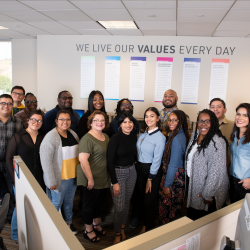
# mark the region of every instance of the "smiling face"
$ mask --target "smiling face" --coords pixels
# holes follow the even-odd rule
[[[221,101],[215,100],[217,101],[214,101],[211,103],[210,110],[213,111],[218,119],[218,120],[222,120],[223,119],[225,114],[227,110],[228,109],[224,108],[224,106]]]
[[[132,105],[128,100],[124,100],[124,102],[123,100],[120,107],[120,111],[119,113],[120,115],[124,113],[125,112],[129,112],[131,115],[133,112],[132,113],[133,109]]]
[[[28,95],[25,99],[25,108],[29,114],[31,111],[38,109],[37,108],[37,101],[36,97],[35,97],[32,95]]]
[[[38,131],[41,127],[43,123],[42,122],[42,116],[37,114],[35,114],[31,116],[29,120],[28,118],[27,125],[28,123],[28,128],[29,128],[34,131]]]
[[[94,130],[101,131],[105,128],[105,119],[103,115],[99,114],[95,115],[91,124],[91,128]]]
[[[145,123],[146,123],[148,127],[148,131],[149,130],[153,129],[157,127],[157,123],[160,119],[160,116],[157,116],[155,112],[154,114],[154,112],[149,110],[149,111],[146,112],[145,117]]]
[[[4,105],[0,104],[0,115],[6,117],[10,116],[11,114],[13,105],[7,105],[8,102],[9,103],[13,104],[13,103],[12,99],[8,98],[0,98],[0,103],[5,103],[6,105]]]
[[[96,94],[93,99],[93,105],[95,110],[101,110],[104,104],[104,101],[101,95],[100,94]]]
[[[19,89],[13,89],[12,94],[11,92],[12,99],[13,97],[14,102],[22,102],[25,96],[23,90]]]
[[[134,126],[133,121],[130,121],[129,118],[126,118],[120,125],[121,128],[123,133],[129,135],[131,131],[132,131]]]
[[[69,114],[65,113],[66,114],[62,113],[61,113],[56,121],[57,127],[60,130],[65,131],[69,129],[71,125],[71,118]]]
[[[60,96],[57,100],[58,101],[58,105],[60,108],[61,109],[66,109],[66,110],[71,108],[72,107],[73,99],[73,98],[70,92],[62,92]]]
[[[240,128],[246,128],[248,126],[249,122],[249,118],[247,113],[247,109],[242,107],[243,108],[239,108],[237,112],[236,111],[235,122],[237,127]]]
[[[168,125],[170,130],[172,131],[177,127],[179,120],[178,122],[178,117],[175,115],[177,114],[171,113],[168,119]]]
[[[206,134],[207,134],[210,129],[211,125],[210,117],[209,115],[205,113],[201,113],[198,120],[198,129],[200,133],[204,138]]]
[[[175,107],[178,100],[178,98],[176,92],[172,90],[167,90],[164,94],[163,100],[162,103],[165,108],[170,108]]]

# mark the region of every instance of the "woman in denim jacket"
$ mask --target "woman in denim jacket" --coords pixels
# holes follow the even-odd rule
[[[244,199],[246,193],[250,193],[250,125],[249,121],[250,117],[250,103],[241,103],[236,109],[235,123],[231,137],[230,154],[231,152],[230,181],[230,199],[232,203]]]

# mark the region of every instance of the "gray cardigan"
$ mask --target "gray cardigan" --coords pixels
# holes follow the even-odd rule
[[[226,200],[228,192],[229,184],[229,180],[227,172],[226,161],[226,144],[223,138],[219,137],[218,135],[214,135],[213,140],[211,140],[208,146],[205,150],[205,154],[203,154],[203,149],[199,154],[197,150],[193,155],[190,174],[187,203],[187,207],[191,207],[198,210],[208,210],[208,206],[203,201],[202,197],[198,197],[198,194],[202,194],[202,195],[206,200],[210,200],[215,196],[217,210],[221,208],[224,204]],[[185,170],[187,165],[187,152],[190,147],[192,142],[194,138],[194,132],[193,132],[188,146],[186,151],[185,164]],[[216,148],[213,146],[215,141]]]
[[[56,190],[54,191],[58,192],[60,188],[61,184],[62,166],[63,159],[62,152],[62,143],[61,138],[59,134],[56,129],[55,127],[54,129],[47,133],[42,142],[40,148],[40,156],[42,168],[43,168],[45,185],[49,188],[50,187],[56,185]],[[79,143],[79,139],[77,135],[74,131],[70,129],[71,134],[74,136],[78,143]]]

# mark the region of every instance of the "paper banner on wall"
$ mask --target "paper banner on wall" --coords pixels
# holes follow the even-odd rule
[[[85,99],[89,97],[89,95],[95,88],[95,56],[81,56],[81,84],[80,97]]]
[[[210,82],[209,99],[208,101],[212,100],[214,98],[220,98],[225,101],[226,99],[227,83],[228,77],[229,63],[229,59],[212,59],[211,75]]]
[[[144,98],[145,80],[146,58],[147,57],[131,57],[130,66],[130,81],[129,96],[129,100],[134,101],[140,101],[144,102]]]
[[[120,56],[106,56],[105,59],[105,89],[104,94],[105,100],[119,100],[119,93],[120,73]]]
[[[182,94],[181,103],[184,104],[197,104],[198,96],[199,80],[200,72],[200,68],[201,58],[184,58],[183,74],[182,87]]]
[[[154,101],[157,102],[162,102],[163,96],[166,90],[171,89],[172,73],[173,58],[163,57],[157,57],[156,68],[156,74],[155,93],[155,97]]]

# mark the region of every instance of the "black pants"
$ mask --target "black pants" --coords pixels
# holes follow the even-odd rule
[[[146,231],[150,230],[154,228],[154,224],[155,206],[156,202],[158,202],[159,194],[159,187],[162,175],[162,171],[161,166],[158,171],[157,175],[153,178],[151,192],[145,193],[147,180],[148,180],[149,168],[146,172],[145,170],[145,166],[142,165],[145,165],[140,163],[137,167],[137,181],[136,185],[137,185],[139,197],[140,211],[142,213],[144,226],[146,226]]]
[[[105,193],[106,195],[107,188],[103,189],[93,189],[89,190],[85,187],[83,187],[82,190],[83,194],[82,199],[83,197],[82,206],[82,218],[84,223],[88,225],[90,225],[93,223],[93,219],[100,217],[100,211],[103,199],[105,198]]]
[[[241,184],[237,183],[241,181],[240,180],[232,176],[230,176],[230,185],[229,194],[231,203],[233,203],[245,198],[246,193],[250,193],[250,190],[246,190],[246,189],[242,187],[242,182]]]

